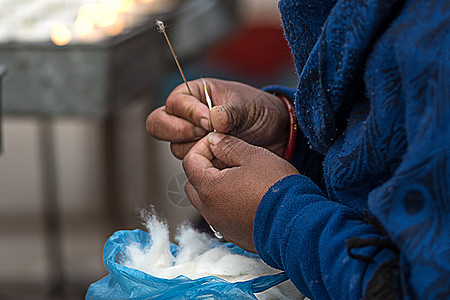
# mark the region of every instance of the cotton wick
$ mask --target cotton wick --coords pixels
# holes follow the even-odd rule
[[[164,36],[166,40],[171,52],[174,59],[181,75],[191,96],[193,95],[185,77],[173,48],[167,34],[166,35],[165,27],[164,23],[160,20],[156,20],[156,24],[159,32],[164,34]]]
[[[203,78],[202,80],[204,87],[205,96],[208,107],[210,111],[211,111],[213,107],[211,98],[210,98],[207,87],[206,81]],[[214,228],[211,227],[211,228],[214,232],[215,236],[220,239],[223,238],[220,234],[219,232],[215,231]],[[213,129],[214,132],[216,132],[216,129]],[[220,238],[219,236],[220,235]]]
[[[204,79],[202,79],[202,80],[204,87],[205,96],[206,100],[209,110],[213,109],[212,108],[212,101],[210,97],[207,89],[207,85]]]

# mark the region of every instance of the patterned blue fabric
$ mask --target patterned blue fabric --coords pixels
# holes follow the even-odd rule
[[[399,1],[361,0],[322,1],[318,0],[281,0],[279,4],[286,36],[292,48],[299,76],[299,88],[289,91],[280,87],[270,87],[271,91],[279,91],[293,98],[301,131],[312,150],[301,141],[296,148],[297,155],[310,158],[309,151],[324,154],[323,162],[318,155],[314,164],[321,165],[325,189],[320,189],[315,181],[303,175],[290,176],[276,183],[264,196],[258,209],[254,225],[254,241],[259,254],[271,266],[285,270],[299,290],[308,297],[315,299],[359,299],[364,296],[368,284],[381,264],[397,259],[399,263],[394,284],[399,298],[412,299],[450,299],[450,36],[450,2],[446,0]],[[348,256],[346,241],[355,237],[362,239],[377,238],[384,241],[390,239],[399,249],[399,257],[392,249],[374,245],[353,249],[352,253],[373,259],[372,263]],[[362,222],[364,209],[379,220],[383,229]],[[305,175],[304,163],[295,162],[296,167]]]

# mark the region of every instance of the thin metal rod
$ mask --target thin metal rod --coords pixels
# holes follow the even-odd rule
[[[158,27],[159,31],[163,33],[171,52],[174,59],[181,75],[191,96],[193,96],[193,95],[189,86],[186,79],[178,60],[167,34],[166,35],[165,27],[162,21],[158,20],[157,19],[156,23]]]

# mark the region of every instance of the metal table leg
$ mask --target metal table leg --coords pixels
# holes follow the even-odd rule
[[[42,176],[44,219],[45,237],[47,250],[47,254],[49,282],[49,293],[50,299],[63,299],[65,279],[64,277],[62,251],[61,238],[61,225],[59,216],[57,164],[56,159],[53,126],[53,119],[50,117],[44,117],[39,119],[39,148],[42,167]]]

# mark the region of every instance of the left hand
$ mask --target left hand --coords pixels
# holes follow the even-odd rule
[[[263,196],[271,186],[281,179],[289,175],[299,173],[290,163],[266,149],[252,145],[235,137],[219,133],[211,133],[195,144],[185,157],[183,161],[183,166],[188,178],[185,188],[188,197],[194,207],[203,215],[207,222],[217,230],[229,241],[248,251],[256,252],[253,240],[253,224],[258,206]],[[227,166],[221,170],[215,166]]]
[[[210,111],[207,106],[203,80],[195,80],[189,82],[192,94],[188,93],[185,84],[180,85],[172,91],[168,97],[165,105],[153,111],[147,118],[147,131],[157,139],[171,142],[171,150],[175,157],[183,159],[193,145],[207,133],[213,129],[223,133],[231,134],[252,144],[264,147],[281,156],[284,154],[288,140],[289,114],[283,102],[276,96],[245,84],[229,81],[210,78],[205,80],[214,106]]]

